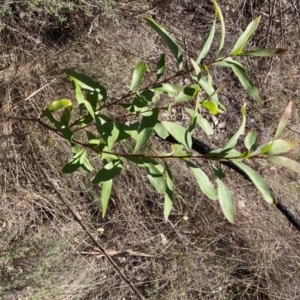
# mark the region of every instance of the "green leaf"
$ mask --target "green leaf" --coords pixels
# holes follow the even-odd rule
[[[164,216],[165,220],[168,220],[168,217],[172,208],[173,202],[173,178],[170,170],[167,164],[165,162],[166,176],[166,189],[165,193],[164,212]]]
[[[228,149],[235,148],[233,147],[237,144],[238,138],[239,140],[240,135],[244,134],[246,122],[245,105],[244,105],[241,110],[242,116],[242,122],[239,128],[235,134],[232,137],[229,141],[224,148],[224,149]]]
[[[72,107],[73,106],[64,108],[63,114],[61,115],[60,119],[60,123],[66,126],[68,126],[70,121],[71,115]]]
[[[141,158],[132,156],[128,156],[127,159],[131,161],[140,166],[145,168],[147,172],[147,176],[149,180],[152,185],[156,190],[159,193],[164,194],[166,189],[165,184],[164,176],[163,175],[163,170],[164,172],[163,166],[154,160],[150,158],[145,158],[147,157]]]
[[[216,190],[214,189],[213,185],[205,173],[199,168],[191,162],[189,161],[185,161],[187,165],[190,169],[197,181],[200,188],[204,195],[213,200],[217,200],[218,199],[218,195]]]
[[[95,121],[95,114],[94,110],[92,106],[88,101],[84,101],[84,103],[89,113],[92,117]]]
[[[199,82],[201,86],[205,91],[208,95],[211,100],[216,104],[224,111],[226,111],[226,109],[218,99],[218,92],[220,89],[215,90],[212,85],[211,80],[207,80],[202,77]]]
[[[95,91],[87,91],[86,94],[86,101],[88,101],[92,107],[94,111],[98,110],[100,107],[99,103],[98,105],[98,101],[99,99],[98,98],[99,94]]]
[[[212,164],[212,166],[214,173],[218,179],[219,178],[221,180],[226,177],[225,176],[225,175],[221,169],[214,164]]]
[[[103,167],[96,175],[93,179],[92,182],[95,184],[97,184],[101,182],[108,181],[114,178],[115,177],[122,171],[124,163],[123,160],[119,159],[110,162]]]
[[[291,170],[299,174],[300,174],[300,163],[297,162],[290,159],[286,157],[278,156],[268,156],[267,159],[271,162],[275,164]]]
[[[209,122],[204,118],[203,118],[201,114],[197,113],[196,116],[197,117],[196,120],[197,123],[207,135],[209,135],[213,134],[213,129]],[[185,108],[186,112],[192,117],[195,111],[191,109],[187,108]]]
[[[72,107],[72,103],[70,99],[59,99],[61,100],[57,100],[48,105],[46,109],[43,112],[41,116],[41,118],[45,116],[50,113],[52,113],[59,110],[63,108],[70,107]]]
[[[242,153],[241,154],[239,157],[240,158],[243,160],[244,159],[246,159],[250,157],[250,152],[251,151],[247,150]]]
[[[154,89],[156,91],[164,93],[172,97],[176,95],[178,92],[184,90],[181,87],[173,84],[168,84],[162,83],[164,84],[158,84],[153,86],[152,89]]]
[[[166,139],[169,135],[168,131],[165,128],[161,123],[160,121],[158,122],[157,122],[154,128],[154,130],[159,137],[163,139]]]
[[[144,62],[142,61],[138,63],[134,70],[132,79],[130,87],[130,91],[131,91],[135,90],[138,85],[144,77],[144,76],[147,71],[149,71],[148,65]]]
[[[83,89],[92,91],[96,89],[97,87],[97,83],[91,78],[90,77],[83,74],[81,74],[69,69],[64,69],[64,72],[74,81],[80,85]]]
[[[205,58],[209,51],[214,37],[215,32],[216,18],[214,21],[211,29],[207,40],[206,41],[202,50],[196,61],[197,64],[200,64],[202,59]]]
[[[288,120],[290,117],[292,110],[292,101],[290,101],[285,110],[285,111],[282,116],[279,122],[277,130],[275,134],[274,140],[275,139],[277,139],[281,134],[284,130],[288,122]]]
[[[183,67],[183,59],[182,52],[180,48],[173,38],[172,38],[166,30],[152,19],[148,17],[145,17],[145,19],[152,28],[157,32],[167,45],[171,51],[177,61],[180,71]]]
[[[115,125],[117,128],[119,132],[119,134],[116,141],[120,141],[126,139],[131,138],[135,139],[135,134],[137,137],[138,131],[138,129],[140,125],[139,122],[136,122],[129,125],[128,125],[121,123],[115,123]]]
[[[165,54],[161,54],[160,59],[157,64],[157,67],[156,80],[160,80],[159,79],[164,73],[166,68],[165,63]]]
[[[205,100],[206,101],[202,101],[201,104],[204,107],[212,114],[215,115],[218,113],[218,108],[216,104],[214,102]]]
[[[79,84],[76,80],[73,80],[72,83],[73,83],[73,87],[75,94],[76,99],[79,107],[80,113],[81,115],[84,108],[84,101],[85,101],[83,93]]]
[[[171,145],[172,151],[171,155],[176,157],[177,156],[187,156],[187,154],[184,150],[182,145],[177,144],[173,144]]]
[[[70,173],[75,172],[80,166],[80,157],[76,157],[78,158],[74,158],[71,160],[63,167],[62,172],[67,174]]]
[[[161,194],[165,193],[165,188],[166,190],[165,183],[165,182],[163,174],[163,169],[162,165],[161,165],[156,162],[154,163],[146,163],[145,165],[147,173],[148,178],[153,187],[155,188],[157,192]]]
[[[102,214],[102,218],[104,218],[107,208],[109,200],[111,194],[112,186],[112,178],[111,180],[105,181],[104,181],[102,185],[101,196]]]
[[[245,140],[245,145],[248,150],[251,151],[251,150],[256,143],[257,139],[257,136],[256,131],[252,130],[250,130],[247,134]]]
[[[234,149],[224,148],[219,148],[221,149],[216,149],[211,151],[208,153],[203,155],[203,156],[208,158],[220,160],[224,158],[225,159],[239,159],[241,155],[242,154],[238,151]]]
[[[235,61],[230,58],[228,58],[215,62],[211,65],[227,67],[231,68],[234,73],[238,78],[240,82],[244,88],[254,100],[255,100],[259,103],[261,103],[261,99],[259,95],[259,92],[257,88],[250,79],[247,74],[243,66],[239,63]]]
[[[250,179],[263,196],[266,202],[273,204],[274,203],[274,199],[272,194],[266,183],[265,183],[263,179],[258,173],[248,166],[241,162],[232,161],[234,164],[247,174]]]
[[[270,56],[279,55],[284,53],[288,51],[288,49],[282,48],[263,48],[261,49],[252,50],[244,52],[243,52],[237,55],[238,56],[249,56],[262,57],[266,57]]]
[[[226,218],[229,222],[234,223],[234,217],[235,213],[234,200],[233,195],[229,190],[219,178],[217,178],[218,190],[218,195],[221,208]]]
[[[237,55],[243,52],[244,47],[253,35],[257,28],[260,22],[261,16],[260,16],[256,18],[248,25],[248,26],[241,36],[240,36],[232,50],[230,54],[231,55]]]
[[[76,126],[75,125],[77,126],[78,125],[83,127],[93,122],[93,117],[91,115],[87,115],[87,116],[80,118],[72,125]]]
[[[83,74],[78,73],[72,70],[65,69],[64,72],[69,76],[72,81],[74,88],[78,105],[79,103],[80,112],[82,112],[84,100],[84,96],[81,90],[81,88],[95,94],[94,97],[97,95],[98,100],[104,101],[105,102],[107,98],[107,92],[105,88],[98,82],[96,82],[91,78]]]
[[[114,122],[110,120],[106,121],[107,119],[108,118],[103,119],[101,114],[99,115],[95,114],[95,119],[96,127],[101,136],[101,137],[105,142],[107,146],[107,150],[110,151],[113,147],[114,144],[117,140],[119,136],[119,131],[117,127]]]
[[[279,139],[273,142],[272,147],[267,153],[268,155],[272,155],[289,152],[291,150],[295,148],[298,144],[298,142],[296,141],[287,141]]]
[[[192,59],[191,58],[191,62],[194,68],[197,78],[197,79],[196,81],[200,82],[199,81],[201,77],[201,69],[199,65]]]
[[[93,169],[93,168],[90,163],[87,157],[87,154],[86,150],[85,150],[80,157],[80,163],[81,167],[87,171],[87,172],[91,172]]]
[[[136,144],[134,151],[135,154],[138,151],[146,144],[150,137],[153,131],[153,129],[157,122],[159,113],[159,110],[156,106],[151,112],[147,112],[147,114],[143,114],[142,121],[140,126]]]
[[[218,55],[222,49],[224,45],[225,37],[225,25],[223,17],[221,10],[219,6],[215,0],[212,0],[215,8],[215,13],[218,17],[221,25],[221,38],[219,47],[218,51]]]
[[[253,156],[266,154],[269,150],[270,151],[273,145],[274,141],[269,141],[271,142],[268,142],[260,146],[253,152],[252,152],[250,156],[252,157]]]
[[[87,130],[85,130],[86,134],[90,144],[97,145],[100,143],[100,140],[91,132]]]
[[[137,92],[131,104],[126,104],[122,103],[119,105],[123,107],[126,109],[131,112],[139,112],[141,111],[150,104],[154,103],[156,100],[156,95],[155,91],[154,91],[147,89],[141,93]]]
[[[187,129],[178,124],[171,122],[165,121],[160,122],[162,123],[165,128],[177,141],[183,145],[190,151],[191,151],[192,145],[192,137],[190,132],[186,130]]]
[[[71,150],[74,156],[75,155],[77,155],[80,151],[82,154],[83,149],[81,149],[78,145],[71,143]]]
[[[199,86],[198,84],[194,84],[184,88],[182,92],[179,94],[175,100],[175,103],[181,103],[193,98],[195,98],[199,90]]]

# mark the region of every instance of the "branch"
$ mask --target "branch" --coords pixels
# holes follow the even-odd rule
[[[277,208],[300,233],[300,217],[294,212],[293,212],[291,208],[289,208],[285,201],[271,188],[270,189],[273,194],[274,198],[276,201],[275,205]],[[206,154],[211,151],[213,150],[209,146],[195,138],[191,138],[193,139],[193,144],[192,149],[201,154]],[[252,182],[246,173],[245,173],[239,168],[231,162],[226,162],[222,161],[224,162],[219,162],[222,164],[233,170],[243,176],[244,178],[252,183]],[[165,139],[165,140],[171,143],[177,143],[177,142],[173,137],[169,136]]]

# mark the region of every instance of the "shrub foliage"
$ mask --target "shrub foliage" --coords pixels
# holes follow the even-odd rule
[[[174,183],[169,161],[175,159],[183,161],[196,179],[203,194],[213,200],[218,200],[225,216],[230,222],[234,222],[234,196],[224,183],[224,175],[217,162],[230,162],[245,173],[260,192],[266,202],[276,204],[276,200],[268,186],[260,175],[246,163],[251,160],[264,160],[300,173],[300,164],[281,155],[293,149],[297,143],[293,141],[286,141],[279,138],[286,126],[291,113],[292,103],[288,104],[280,120],[274,139],[262,145],[257,145],[257,133],[251,129],[245,136],[246,116],[246,103],[241,108],[242,121],[238,129],[223,147],[201,155],[195,154],[192,149],[193,138],[196,127],[200,127],[207,135],[215,134],[213,128],[200,112],[205,110],[214,116],[226,112],[226,108],[219,100],[218,96],[225,87],[214,87],[210,69],[219,67],[228,69],[233,72],[245,90],[258,105],[262,102],[258,89],[248,76],[245,67],[237,59],[242,56],[264,57],[283,54],[288,49],[270,48],[243,50],[259,26],[260,16],[253,20],[238,39],[229,54],[220,56],[225,40],[225,27],[221,10],[216,1],[213,1],[215,12],[214,22],[203,48],[198,56],[191,60],[192,69],[184,69],[185,59],[182,50],[174,38],[159,24],[149,17],[144,17],[146,21],[165,43],[175,58],[178,68],[176,72],[170,76],[166,77],[166,67],[165,54],[162,54],[157,62],[156,70],[151,70],[146,62],[140,61],[135,67],[127,94],[116,100],[109,102],[106,88],[86,75],[77,73],[73,70],[65,70],[72,83],[77,101],[76,106],[71,99],[60,99],[52,102],[42,113],[38,122],[69,141],[73,156],[63,168],[63,173],[71,173],[82,167],[86,172],[92,172],[94,168],[88,157],[91,151],[96,153],[98,158],[102,161],[102,169],[98,170],[92,179],[93,184],[102,184],[101,200],[103,217],[106,212],[114,180],[130,162],[146,170],[149,181],[156,191],[165,197],[164,216],[167,220],[172,207]],[[145,147],[154,134],[162,140],[171,137],[175,142],[170,153],[147,154]],[[202,63],[210,51],[215,35],[217,21],[220,23],[221,33],[218,50],[214,60],[207,63]],[[181,106],[189,117],[189,124],[185,127],[175,122],[172,116],[172,108]],[[194,162],[200,159],[208,160],[214,170],[215,182]],[[117,144],[127,140],[135,143],[132,151],[119,152]],[[170,96],[168,106],[160,107],[157,100],[160,93]],[[114,106],[121,108],[124,113],[116,118],[109,116],[109,111]],[[149,84],[145,83],[146,72],[156,72],[156,79]],[[173,83],[182,76],[189,77],[190,85],[180,85]],[[236,145],[240,139],[244,139],[244,151],[237,151]],[[124,121],[130,116],[137,120],[131,123]],[[163,111],[168,113],[168,118],[161,116]],[[186,107],[187,102],[192,105],[193,109]],[[203,90],[207,96],[203,97]]]

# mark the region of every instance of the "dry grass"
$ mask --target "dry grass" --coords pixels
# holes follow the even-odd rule
[[[148,299],[300,299],[300,253],[299,234],[275,208],[264,203],[257,191],[247,182],[231,171],[227,171],[227,184],[236,194],[236,225],[231,225],[226,222],[217,203],[208,200],[201,194],[194,178],[178,161],[171,165],[176,184],[174,209],[167,224],[162,218],[163,200],[151,187],[143,170],[130,166],[116,180],[107,215],[102,220],[99,207],[99,188],[90,184],[90,177],[81,171],[65,176],[59,171],[71,156],[68,144],[35,124],[17,121],[1,122],[0,159],[1,164],[0,241],[0,299],[135,299],[130,289],[123,283],[109,264],[94,248],[57,197],[41,171],[43,167],[57,185],[60,191],[81,215],[90,230],[107,250],[121,252],[115,259],[125,274]],[[167,49],[153,32],[142,21],[142,16],[149,13],[170,30],[190,58],[196,57],[210,29],[213,14],[211,5],[202,1],[119,1],[115,3],[102,1],[84,1],[90,4],[100,4],[101,8],[88,6],[56,10],[59,16],[51,15],[42,4],[36,7],[26,7],[19,1],[5,1],[13,12],[3,14],[0,36],[0,90],[1,110],[17,116],[37,116],[46,104],[61,97],[73,97],[70,84],[60,71],[66,67],[73,67],[92,76],[108,88],[110,100],[126,93],[134,65],[143,58],[153,67],[159,55]],[[264,102],[263,107],[256,107],[230,74],[220,70],[212,72],[216,83],[230,84],[221,99],[228,108],[228,113],[219,119],[227,124],[225,129],[208,141],[214,148],[224,143],[240,123],[240,107],[244,101],[249,102],[249,127],[255,127],[260,135],[260,142],[271,139],[278,119],[288,101],[294,100],[293,117],[284,138],[299,139],[300,126],[299,105],[299,58],[297,54],[299,27],[293,1],[279,1],[270,18],[268,1],[220,1],[228,30],[226,51],[231,47],[243,28],[258,14],[263,15],[261,28],[253,40],[253,46],[265,45],[274,46],[281,42],[291,50],[286,55],[272,60],[245,60],[251,76],[260,88]],[[278,168],[268,168],[257,166],[272,188],[282,195],[294,210],[300,212],[298,208],[300,180],[299,176]],[[168,145],[152,140],[148,151],[167,149]],[[174,69],[172,59],[168,54],[169,72]],[[291,156],[300,161],[298,148]],[[209,165],[201,165],[210,174]],[[280,11],[284,12],[279,26]],[[131,256],[129,250],[136,251]],[[131,147],[125,144],[120,147]]]

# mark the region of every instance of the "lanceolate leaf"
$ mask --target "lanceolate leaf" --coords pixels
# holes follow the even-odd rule
[[[134,151],[135,152],[139,151],[147,142],[149,139],[153,131],[153,129],[157,122],[159,112],[159,108],[154,108],[151,112],[147,112],[147,114],[144,114],[139,130],[139,135],[138,133],[137,142]]]
[[[91,78],[83,74],[78,73],[72,70],[65,69],[64,71],[72,80],[77,82],[83,89],[92,91],[96,89],[98,86],[98,84]]]
[[[64,108],[64,110],[62,114],[60,119],[60,123],[61,123],[66,126],[69,126],[69,124],[71,116],[72,107],[73,106]]]
[[[165,193],[164,212],[164,216],[165,220],[167,220],[169,215],[172,208],[173,200],[173,178],[170,170],[167,164],[165,162],[166,176],[166,189]]]
[[[296,141],[287,141],[279,139],[274,141],[270,150],[268,151],[267,152],[268,155],[272,155],[284,153],[288,152],[293,149],[298,145],[298,142]]]
[[[155,91],[149,90],[151,89],[147,89],[142,92],[141,93],[137,92],[131,104],[125,103],[120,103],[120,107],[121,106],[127,109],[128,111],[133,112],[138,112],[142,111],[144,107],[146,107],[150,104],[155,102],[156,100],[156,95]]]
[[[268,156],[267,159],[271,162],[278,165],[291,170],[299,174],[300,174],[300,163],[297,162],[290,159],[286,157],[278,156]]]
[[[157,122],[154,128],[154,130],[159,137],[163,139],[166,139],[169,135],[168,131],[165,128],[161,123],[162,122]]]
[[[268,142],[260,146],[253,152],[252,152],[250,156],[262,155],[268,153],[266,152],[270,151],[273,145],[274,141],[269,141],[271,142]]]
[[[205,91],[208,94],[209,98],[210,99],[216,104],[224,111],[226,111],[226,108],[220,102],[218,99],[218,93],[219,89],[216,90],[214,89],[210,80],[207,80],[202,77],[199,82],[201,86]]]
[[[78,158],[74,158],[71,160],[63,167],[62,172],[65,173],[71,173],[76,171],[80,166],[80,157],[76,157]]]
[[[61,109],[68,107],[72,107],[72,103],[70,99],[61,99],[53,102],[49,105],[47,107],[43,112],[41,116],[42,117],[46,116],[47,114],[52,113]]]
[[[197,123],[203,130],[207,135],[213,134],[213,129],[209,122],[204,118],[203,118],[201,114],[197,113],[196,115],[197,119],[196,118]],[[185,108],[186,112],[191,116],[193,116],[194,112],[194,110],[193,109]]]
[[[248,166],[241,162],[239,162],[233,161],[234,164],[247,174],[247,175],[253,183],[263,196],[266,201],[267,202],[272,204],[273,202],[274,204],[274,199],[270,190],[266,184],[263,179],[258,173]]]
[[[110,151],[113,147],[114,143],[116,142],[119,137],[119,132],[118,128],[113,121],[109,121],[107,122],[103,119],[102,119],[100,115],[95,115],[96,125],[96,127],[101,136],[101,137],[106,143],[107,147],[107,151]]]
[[[200,115],[202,114],[198,114],[197,117],[197,123],[207,135],[212,135],[213,133],[213,129],[211,125],[205,118]]]
[[[73,83],[73,87],[75,94],[76,100],[78,104],[80,112],[81,115],[84,107],[84,96],[79,83],[74,79],[71,77]]]
[[[85,148],[84,151],[80,157],[80,164],[86,171],[90,172],[94,169],[93,168],[90,163],[87,157],[87,153]]]
[[[200,64],[202,59],[205,58],[209,51],[214,37],[215,31],[216,20],[214,20],[213,24],[208,37],[205,43],[201,52],[196,61],[197,64]]]
[[[197,94],[199,90],[199,85],[195,84],[194,84],[187,87],[185,87],[183,91],[179,94],[175,100],[175,103],[181,103],[193,98],[196,97]]]
[[[159,79],[164,73],[166,68],[165,63],[165,54],[161,54],[160,59],[157,64],[157,67],[156,80],[160,80]]]
[[[158,84],[153,86],[152,89],[154,89],[156,91],[164,93],[172,97],[176,95],[179,92],[183,90],[181,87],[173,84],[167,84],[163,83],[165,84]]]
[[[218,108],[216,104],[214,102],[205,100],[206,101],[202,101],[201,104],[204,107],[213,115],[216,115],[218,112]]]
[[[112,178],[111,180],[105,181],[103,182],[102,187],[101,196],[102,214],[102,218],[104,218],[107,208],[109,200],[111,194],[112,186]]]
[[[237,143],[238,139],[239,139],[240,135],[244,134],[246,122],[245,106],[243,106],[241,110],[242,114],[242,122],[238,130],[229,141],[224,148],[225,149],[230,149],[234,147]]]
[[[155,164],[149,163],[145,165],[148,176],[148,178],[153,187],[155,188],[157,192],[162,194],[165,193],[166,186],[165,185],[165,180],[163,174],[163,169],[161,165],[156,163]]]
[[[120,141],[126,139],[127,139],[130,137],[134,139],[136,139],[136,138],[138,134],[139,122],[136,122],[129,125],[127,125],[123,123],[115,123],[115,125],[119,132],[119,134],[116,141]]]
[[[281,134],[285,128],[288,122],[288,120],[291,114],[292,108],[292,101],[290,101],[285,110],[285,111],[282,116],[279,122],[278,126],[274,139],[277,139]]]
[[[217,149],[213,150],[208,153],[203,155],[204,156],[208,158],[220,160],[223,158],[227,160],[228,159],[239,159],[241,155],[242,154],[238,151],[234,149],[227,148],[223,148],[221,149]]]
[[[212,166],[214,173],[218,179],[219,178],[221,180],[226,177],[222,170],[217,166],[214,164],[212,164]]]
[[[239,63],[235,61],[230,58],[227,58],[213,63],[213,65],[220,66],[228,67],[231,68],[234,73],[238,78],[240,82],[244,88],[249,94],[253,99],[260,103],[261,103],[261,99],[259,95],[259,92],[257,88],[250,79],[247,74],[244,67]]]
[[[178,124],[171,122],[165,121],[160,122],[162,123],[165,128],[177,141],[183,145],[190,151],[191,151],[192,143],[192,137],[190,132],[186,130],[187,129]]]
[[[126,159],[135,163],[139,166],[143,167],[146,169],[148,178],[153,187],[155,188],[158,193],[164,194],[165,192],[165,180],[163,174],[163,170],[164,172],[163,166],[154,160],[149,158],[141,158],[132,156],[128,156]]]
[[[136,88],[143,78],[146,72],[149,70],[147,64],[144,62],[142,61],[138,63],[134,70],[132,79],[130,87],[130,91],[132,91],[136,89]]]
[[[122,171],[124,163],[123,160],[119,159],[108,163],[99,171],[93,179],[92,182],[95,184],[113,179],[116,176]]]
[[[197,79],[196,81],[200,82],[199,81],[201,77],[201,69],[199,65],[192,59],[191,58],[191,62],[194,68],[197,78]]]
[[[282,48],[261,48],[263,49],[259,49],[243,52],[237,55],[240,56],[247,56],[264,57],[278,55],[282,54],[288,51],[288,49]]]
[[[252,130],[248,132],[245,139],[245,144],[246,148],[250,151],[255,144],[256,144],[257,136],[256,131]]]
[[[190,161],[186,161],[187,164],[197,181],[200,188],[204,195],[213,200],[217,200],[218,199],[218,195],[216,190],[214,189],[213,185],[210,181],[206,174],[199,168],[191,162]]]
[[[243,52],[243,50],[245,46],[250,39],[252,37],[258,26],[261,18],[261,16],[259,16],[251,22],[241,36],[240,36],[232,50],[230,54],[233,55],[237,55]]]
[[[225,37],[225,25],[222,13],[220,8],[215,0],[212,0],[215,8],[215,12],[219,19],[221,26],[221,38],[219,47],[218,52],[219,53],[222,49],[224,45]]]
[[[157,23],[152,19],[148,17],[145,17],[145,19],[152,28],[157,32],[167,45],[173,54],[179,66],[180,71],[181,70],[183,66],[183,58],[181,50],[177,43],[175,41],[164,28]]]
[[[95,114],[94,110],[92,106],[88,101],[84,101],[84,103],[89,113],[92,117],[95,121]]]
[[[234,217],[235,213],[234,200],[233,195],[229,190],[219,178],[217,178],[218,190],[218,195],[220,204],[223,212],[225,216],[229,222],[234,223]]]
[[[76,72],[72,70],[69,70],[65,69],[64,72],[69,76],[73,83],[77,101],[79,105],[80,109],[80,112],[82,112],[84,99],[83,92],[82,94],[81,88],[93,93],[93,94],[97,95],[98,100],[105,101],[106,101],[107,97],[107,92],[105,88],[98,82],[96,82],[91,78],[85,75]]]

